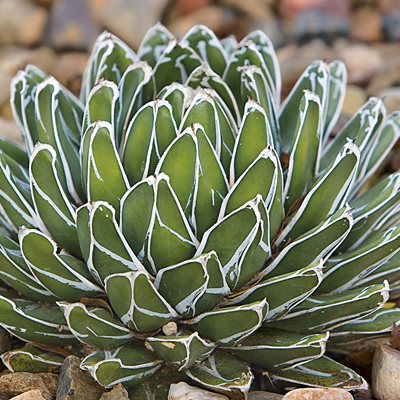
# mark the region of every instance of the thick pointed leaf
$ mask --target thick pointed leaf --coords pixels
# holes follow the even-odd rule
[[[322,112],[319,98],[309,91],[305,91],[304,95],[300,103],[299,114],[293,140],[292,151],[290,155],[285,187],[284,194],[286,209],[290,209],[294,202],[303,196],[310,188],[318,171],[322,130]]]
[[[160,23],[157,23],[148,30],[145,35],[142,41],[138,50],[137,55],[138,59],[142,60],[148,63],[151,67],[155,66],[160,56],[167,47],[170,41],[173,40],[173,36],[169,30],[165,26]]]
[[[264,300],[244,305],[220,308],[209,312],[204,313],[188,321],[188,324],[201,334],[201,335],[214,341],[221,345],[230,346],[234,345],[257,330],[263,322],[268,312],[268,303]]]
[[[70,330],[79,341],[99,349],[108,349],[120,346],[132,340],[134,337],[133,333],[126,327],[107,310],[105,308],[95,307],[87,308],[83,303],[74,303],[70,304],[65,302],[57,302],[63,311],[67,323]]]
[[[196,253],[198,255],[211,251],[215,251],[222,265],[225,276],[230,289],[239,288],[250,280],[262,267],[270,255],[269,219],[264,204],[259,194],[255,199],[247,203],[220,220],[205,233]]]
[[[119,215],[120,205],[120,201],[129,186],[128,182],[115,147],[113,127],[107,122],[96,122],[88,128],[82,140],[81,151],[82,168],[87,197],[89,201],[106,201],[115,208],[117,216]]]
[[[24,341],[41,343],[48,345],[61,346],[75,343],[76,340],[69,330],[65,322],[63,314],[59,307],[54,305],[42,305],[36,302],[32,302],[27,300],[17,299],[12,300],[4,296],[0,295],[0,325],[12,334]]]
[[[309,297],[318,287],[322,280],[322,265],[320,263],[293,272],[268,279],[264,279],[247,288],[243,292],[239,292],[233,296],[228,300],[228,304],[246,304],[257,301],[266,300],[269,306],[269,310],[267,316],[267,320],[276,319],[285,314],[291,309]]]
[[[16,349],[5,352],[1,356],[1,360],[8,370],[13,372],[48,373],[46,372],[54,373],[58,371],[62,364],[64,359],[64,356],[54,353],[44,351],[36,347],[30,345],[26,345],[20,349]]]
[[[327,261],[324,271],[324,280],[319,289],[320,293],[339,293],[356,286],[363,278],[371,273],[375,270],[383,263],[399,252],[400,246],[400,229],[395,227],[383,233],[378,233],[371,238],[362,245],[353,250],[331,258]]]
[[[161,100],[158,100],[145,104],[135,115],[127,128],[126,139],[123,145],[122,161],[131,186],[143,179],[153,174],[159,160],[170,144],[177,137],[177,128],[173,118],[171,105],[167,101]]]
[[[40,283],[50,291],[56,297],[70,301],[76,301],[83,297],[97,296],[102,292],[101,288],[91,282],[89,273],[84,262],[74,257],[66,254],[59,254],[55,242],[40,231],[23,228],[21,228],[19,235],[21,250],[23,256],[32,273]]]
[[[289,382],[288,387],[293,387],[293,383],[304,386],[325,387],[336,387],[351,390],[366,390],[368,386],[365,380],[355,372],[349,368],[325,356],[324,356],[295,368],[283,370],[273,373],[271,377],[281,380]]]
[[[29,157],[27,152],[22,148],[18,145],[11,141],[6,138],[0,138],[0,151],[2,152],[26,169],[28,169],[29,165]]]
[[[127,272],[129,273],[111,275],[105,279],[105,289],[112,307],[123,323],[132,329],[141,332],[147,332],[157,330],[178,315],[158,292],[148,276],[145,272]]]
[[[201,58],[190,48],[180,44],[174,38],[168,45],[158,60],[154,68],[154,75],[156,91],[159,91],[171,83],[176,82],[184,83],[191,72],[201,64]]]
[[[293,140],[293,135],[296,130],[297,118],[304,90],[309,90],[314,93],[320,98],[321,106],[324,116],[329,93],[328,66],[321,61],[316,61],[307,68],[300,77],[292,90],[282,105],[279,119],[281,142],[281,150],[286,153],[290,153],[291,151]],[[338,153],[343,146],[343,145],[338,149]]]
[[[185,261],[179,264],[167,267],[158,272],[154,284],[158,291],[179,314],[191,317],[195,315],[210,309],[218,303],[229,290],[227,286],[221,265],[214,251],[199,257]]]
[[[274,260],[262,271],[261,275],[270,277],[288,273],[303,268],[320,261],[320,259],[326,260],[340,245],[349,233],[353,225],[353,221],[350,208],[346,207],[338,211],[328,219],[315,228],[307,232],[292,242],[282,249]]]
[[[352,142],[348,142],[342,151],[337,157],[333,164],[322,174],[302,201],[300,207],[294,214],[283,230],[276,243],[278,245],[297,238],[312,229],[325,220],[339,209],[345,205],[348,194],[354,181],[358,166],[359,160],[359,150]]]
[[[194,25],[185,35],[182,39],[181,44],[194,50],[202,60],[208,64],[220,77],[224,73],[227,63],[227,56],[220,42],[213,31],[203,25]]]
[[[92,353],[83,360],[81,364],[81,368],[88,371],[94,379],[104,387],[109,388],[121,383],[126,387],[134,386],[139,383],[155,374],[161,367],[162,363],[153,353],[147,350],[140,344],[129,344],[111,351],[100,351]]]
[[[133,116],[142,104],[148,101],[152,100],[152,98],[145,98],[143,91],[145,85],[150,84],[151,86],[152,70],[146,62],[137,62],[127,68],[118,86],[119,96],[116,108],[116,114],[115,118],[116,124],[115,128],[116,138],[116,142],[119,146],[124,143],[128,126]]]
[[[93,202],[85,205],[78,209],[77,216],[77,221],[78,233],[83,255],[90,273],[99,283],[103,284],[105,278],[111,274],[120,273],[144,269],[139,261],[129,246],[120,229],[117,223],[114,209],[107,202]]]
[[[122,41],[115,36],[108,32],[104,32],[97,38],[83,77],[83,81],[81,89],[81,101],[86,104],[91,90],[97,82],[103,79],[111,81],[118,84],[126,69],[134,62],[136,57],[133,51]]]
[[[247,364],[224,352],[218,351],[213,353],[210,357],[186,371],[187,375],[198,384],[205,387],[210,390],[222,393],[233,399],[242,399],[246,397],[253,380],[253,375]]]
[[[48,231],[57,243],[75,256],[80,257],[81,255],[76,229],[75,218],[75,211],[60,181],[56,167],[57,157],[55,150],[49,145],[38,144],[35,148],[32,154],[30,164],[30,181],[32,196],[36,211]]]
[[[285,369],[297,367],[321,356],[325,353],[326,343],[330,333],[324,333],[306,336],[279,330],[271,329],[266,329],[261,329],[254,334],[242,341],[239,346],[232,347],[228,349],[230,353],[245,361],[265,369],[269,372],[279,371]]]
[[[197,332],[192,333],[188,332],[182,332],[179,334],[166,336],[164,335],[149,337],[146,341],[151,347],[163,360],[176,367],[180,371],[191,367],[195,364],[205,359],[213,352],[215,345],[201,338]]]
[[[389,295],[389,288],[386,281],[384,284],[365,287],[330,296],[314,296],[305,301],[290,313],[285,315],[279,320],[266,323],[267,327],[282,329],[294,332],[315,333],[336,328],[352,320],[364,317],[381,308],[388,299]]]
[[[169,179],[164,173],[145,179],[134,186],[126,193],[121,202],[121,229],[130,246],[146,268],[154,274],[159,270],[167,266],[179,263],[194,256],[197,241],[192,232],[180,206],[177,198],[169,183]]]

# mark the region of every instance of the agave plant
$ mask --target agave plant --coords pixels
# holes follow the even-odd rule
[[[160,24],[149,31],[136,54],[115,36],[104,32],[96,42],[84,76],[80,100],[39,69],[29,65],[13,79],[11,101],[15,118],[26,143],[26,151],[4,140],[0,142],[0,201],[1,205],[0,276],[5,284],[0,296],[0,325],[28,345],[2,355],[3,362],[12,370],[44,371],[61,365],[66,352],[85,352],[81,367],[107,388],[122,382],[136,398],[165,398],[170,383],[184,380],[237,399],[245,397],[257,372],[272,378],[301,385],[342,387],[351,390],[365,387],[364,379],[325,354],[328,338],[331,348],[385,334],[400,318],[400,310],[384,306],[389,297],[389,282],[394,296],[400,285],[400,213],[400,174],[395,173],[372,185],[371,180],[400,134],[400,113],[387,116],[381,100],[372,97],[336,135],[332,135],[343,101],[347,74],[342,62],[315,62],[306,69],[285,101],[280,105],[280,70],[270,39],[257,30],[238,43],[230,37],[221,41],[205,26],[195,26],[179,42]]]

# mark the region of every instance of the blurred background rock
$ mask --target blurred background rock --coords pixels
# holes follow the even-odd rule
[[[0,133],[18,141],[19,136],[13,122],[9,102],[9,85],[14,74],[28,63],[35,64],[48,73],[53,75],[75,93],[79,92],[80,82],[90,49],[97,35],[104,29],[114,33],[136,49],[148,28],[158,21],[162,22],[179,38],[193,25],[199,23],[207,25],[221,37],[233,34],[239,39],[252,30],[260,29],[266,32],[276,46],[281,65],[283,81],[283,98],[306,66],[315,59],[330,61],[337,58],[343,60],[347,64],[349,79],[342,121],[355,112],[368,96],[374,95],[383,98],[389,112],[400,108],[400,0],[0,0]],[[400,168],[400,155],[393,154],[389,167],[395,171]]]

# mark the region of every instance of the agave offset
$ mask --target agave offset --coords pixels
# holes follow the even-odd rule
[[[107,389],[121,382],[135,398],[166,398],[169,384],[183,380],[235,398],[245,398],[256,373],[263,372],[273,379],[304,385],[343,387],[350,390],[366,387],[363,377],[324,354],[327,348],[383,335],[400,319],[400,310],[386,306],[390,283],[394,297],[400,287],[400,173],[370,182],[400,134],[400,113],[386,114],[381,100],[372,98],[333,136],[347,85],[344,63],[316,61],[306,69],[285,101],[280,105],[280,70],[272,44],[262,31],[252,32],[239,43],[231,38],[220,40],[206,26],[194,26],[179,42],[160,24],[149,30],[136,54],[111,33],[103,33],[96,42],[83,79],[79,100],[52,77],[29,65],[12,80],[12,110],[27,147],[25,151],[2,139],[0,143],[0,202],[1,206],[0,277],[5,284],[0,296],[0,325],[28,345],[4,354],[1,359],[12,370],[44,371],[61,365],[66,351],[87,353],[80,365]]]

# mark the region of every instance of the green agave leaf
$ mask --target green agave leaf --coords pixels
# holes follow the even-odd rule
[[[235,357],[224,352],[216,351],[212,355],[202,362],[195,365],[185,372],[189,377],[198,384],[208,389],[228,395],[232,399],[242,399],[246,397],[253,380],[253,375],[247,364],[239,360]]]
[[[168,101],[172,108],[172,113],[177,126],[181,124],[184,112],[188,104],[190,104],[196,92],[190,87],[177,82],[173,82],[173,83],[165,87],[158,93],[157,98],[161,100],[165,100]]]
[[[330,333],[324,333],[306,336],[280,330],[270,329],[261,329],[254,334],[242,341],[239,346],[229,348],[228,351],[237,357],[245,361],[272,372],[294,368],[320,357],[325,353],[326,345]]]
[[[187,80],[185,84],[194,89],[200,88],[206,88],[211,89],[216,92],[219,97],[222,101],[228,108],[233,117],[235,122],[238,123],[240,120],[240,115],[238,106],[235,98],[231,90],[224,80],[206,63],[203,63],[191,73]]]
[[[207,131],[200,125],[195,123],[182,132],[171,144],[160,160],[155,173],[164,173],[169,176],[171,186],[175,193],[197,237],[201,237],[206,230],[216,222],[222,201],[228,190],[228,184],[221,163],[207,135]]]
[[[249,281],[263,266],[270,254],[269,218],[260,194],[256,198],[242,206],[218,221],[216,224],[206,231],[197,250],[196,255],[200,255],[207,252],[215,251],[222,265],[223,270],[227,283],[231,290],[235,288],[239,288]]]
[[[279,177],[280,167],[278,158],[272,147],[268,146],[259,155],[249,166],[236,181],[229,191],[222,203],[220,211],[220,218],[230,213],[256,197],[258,194],[261,195],[267,209],[271,209],[272,202],[277,194],[276,194]]]
[[[316,61],[309,66],[303,73],[298,80],[290,93],[282,105],[279,120],[281,143],[281,150],[286,153],[290,153],[293,142],[293,134],[296,130],[297,118],[304,90],[309,90],[314,93],[320,98],[321,106],[324,116],[327,105],[329,92],[329,82],[328,67],[323,61]],[[340,151],[343,146],[342,144],[339,148],[336,154]]]
[[[400,308],[394,308],[390,309],[384,308],[372,313],[365,317],[346,323],[335,329],[331,333],[331,340],[335,346],[340,346],[341,343],[345,342],[349,342],[357,340],[365,340],[367,334],[368,337],[375,336],[381,336],[381,334],[390,332],[394,324],[400,325]]]
[[[11,92],[10,103],[14,119],[25,141],[26,146],[29,154],[33,150],[34,146],[38,140],[35,115],[35,96],[38,84],[42,82],[46,77],[45,73],[33,65],[27,65],[25,69],[18,72],[11,82]]]
[[[17,232],[19,227],[23,225],[28,227],[43,226],[43,225],[34,210],[31,198],[27,198],[26,194],[27,184],[28,183],[21,181],[26,179],[26,173],[20,170],[14,170],[13,165],[14,161],[2,153],[0,153],[0,197],[1,213],[5,219],[15,232]]]
[[[83,115],[82,107],[66,90],[62,88],[59,82],[52,77],[49,77],[39,84],[35,96],[35,118],[37,129],[38,140],[42,143],[51,145],[57,153],[59,161],[58,167],[58,174],[61,178],[65,191],[69,192],[75,202],[79,203],[83,195],[81,179],[78,148],[79,144],[79,137],[74,137],[75,133],[81,131],[81,123]]]
[[[227,65],[227,56],[219,40],[216,36],[214,32],[204,25],[195,25],[189,30],[181,40],[181,44],[186,47],[194,50],[202,60],[208,64],[218,75],[222,76]]]
[[[280,99],[281,83],[281,77],[279,64],[277,56],[275,52],[274,47],[272,42],[269,38],[263,31],[259,30],[255,30],[247,35],[242,41],[241,44],[249,42],[253,43],[261,55],[264,61],[270,77],[269,85],[270,85],[275,97],[276,104],[279,104]]]
[[[205,359],[213,352],[215,345],[201,338],[197,332],[181,332],[175,335],[163,335],[147,338],[146,343],[165,361],[175,366],[180,371],[191,367],[195,364]]]
[[[344,293],[334,294],[327,296],[314,296],[301,303],[298,307],[278,320],[265,323],[266,327],[282,329],[289,331],[309,333],[316,333],[337,328],[345,323],[368,315],[382,307],[389,297],[389,287],[386,281],[384,284],[376,285],[350,290]]]
[[[133,51],[122,41],[115,36],[108,32],[103,32],[97,39],[95,43],[84,74],[81,90],[81,96],[82,103],[86,104],[90,92],[96,83],[103,79],[111,81],[118,84],[126,69],[134,62],[136,57]]]
[[[187,79],[191,72],[201,64],[201,60],[197,54],[192,49],[181,44],[176,39],[172,39],[159,58],[154,68],[154,75],[156,91],[158,92],[166,86],[174,82],[184,83]]]
[[[109,388],[121,383],[126,387],[132,387],[149,378],[155,374],[162,367],[162,361],[156,358],[155,354],[145,349],[141,344],[136,344],[132,343],[116,349],[112,351],[97,351],[84,358],[81,364],[81,368],[88,371],[94,379],[104,387]]]
[[[198,243],[192,232],[179,204],[178,199],[170,185],[168,176],[160,174],[148,178],[140,182],[127,191],[121,201],[121,229],[127,241],[144,266],[154,274],[164,267],[176,264],[193,257]]]
[[[139,332],[147,332],[157,330],[177,316],[177,314],[173,309],[159,293],[150,279],[147,273],[140,271],[121,274],[113,274],[106,278],[105,283],[105,289],[112,307],[115,312],[124,324],[133,329]]]
[[[348,142],[343,149],[334,162],[318,179],[304,198],[299,208],[294,214],[287,224],[278,238],[275,244],[280,245],[285,242],[292,241],[318,225],[339,209],[345,205],[348,194],[354,181],[359,163],[359,150],[352,142]]]
[[[322,263],[318,263],[305,268],[300,269],[293,272],[268,279],[264,279],[229,298],[227,304],[246,304],[257,301],[266,300],[269,306],[269,310],[267,316],[267,320],[276,319],[285,314],[291,309],[299,304],[310,296],[318,287],[322,279]]]
[[[167,47],[170,41],[174,38],[170,31],[166,27],[160,23],[157,23],[148,30],[145,35],[141,43],[137,53],[137,58],[146,62],[152,67],[155,66],[160,56],[164,51]]]
[[[104,279],[111,274],[120,273],[138,270],[145,270],[129,246],[118,225],[116,220],[115,211],[108,203],[99,201],[86,204],[78,209],[77,214],[77,222],[78,234],[82,250],[82,253],[90,273],[99,283],[104,284]]]
[[[58,244],[77,257],[81,256],[77,234],[75,220],[75,211],[63,187],[59,178],[56,165],[57,159],[56,151],[49,145],[37,144],[31,156],[30,165],[30,182],[32,197],[35,206],[35,210],[43,222],[47,230]]]
[[[230,171],[230,182],[231,186],[248,168],[265,148],[273,145],[272,135],[268,120],[264,109],[259,104],[252,100],[248,100],[245,106],[242,122],[235,144],[232,156]]]
[[[368,385],[362,377],[349,368],[323,355],[322,357],[291,369],[284,369],[274,372],[270,377],[286,381],[291,383],[290,387],[293,387],[293,383],[301,385],[319,387],[336,387],[351,390],[366,390]]]
[[[101,288],[91,282],[90,277],[85,264],[80,260],[67,254],[59,254],[57,251],[57,245],[53,240],[40,231],[26,228],[21,228],[19,234],[19,240],[23,257],[36,279],[56,297],[70,301],[76,301],[83,297],[97,296],[102,292]]]
[[[93,88],[90,92],[85,111],[84,124],[82,131],[85,132],[89,126],[97,121],[102,121],[110,123],[114,127],[116,126],[115,119],[116,109],[120,95],[118,86],[114,82],[105,80],[100,80]]]
[[[241,74],[241,101],[239,105],[240,109],[244,107],[246,102],[250,99],[255,100],[264,110],[268,120],[272,135],[274,147],[279,152],[279,135],[280,137],[277,115],[276,104],[275,106],[273,95],[263,72],[262,69],[252,65],[247,65],[239,68]]]
[[[264,300],[252,303],[243,305],[221,308],[204,313],[192,319],[187,321],[190,326],[205,337],[225,346],[231,346],[236,344],[246,337],[254,333],[262,324],[268,312],[268,303]]]
[[[17,163],[23,167],[23,168],[28,169],[29,165],[29,156],[25,150],[18,145],[11,141],[5,138],[0,138],[0,151],[5,154],[12,159]]]
[[[235,96],[239,104],[243,104],[243,100],[241,97],[241,76],[240,67],[247,65],[253,65],[260,68],[268,83],[272,82],[271,76],[263,56],[259,50],[259,47],[251,39],[246,41],[242,41],[230,56],[227,67],[224,73],[223,77]],[[269,87],[273,90],[272,86]]]
[[[323,171],[335,160],[338,154],[346,143],[350,140],[354,141],[355,145],[359,148],[362,153],[372,135],[377,124],[382,116],[382,109],[383,105],[382,101],[376,98],[370,98],[357,112],[343,128],[325,148],[321,158],[320,170]]]
[[[345,64],[342,61],[336,60],[328,64],[329,74],[328,81],[329,94],[327,100],[327,108],[326,112],[323,136],[325,142],[329,137],[329,135],[334,127],[339,118],[345,96],[346,91],[347,73]]]
[[[83,176],[83,180],[85,185],[88,201],[107,201],[116,210],[116,214],[119,215],[120,205],[120,201],[123,195],[129,187],[129,183],[124,172],[121,162],[114,143],[114,131],[112,126],[107,122],[98,122],[91,125],[86,131],[82,141],[81,150],[81,159]]]
[[[216,93],[209,89],[199,89],[188,108],[183,118],[180,128],[181,132],[185,128],[191,127],[195,124],[200,124],[203,128],[211,143],[215,150],[216,154],[220,159],[225,171],[228,171],[234,145],[235,141],[233,128],[229,121],[229,119],[217,100]]]
[[[223,296],[228,293],[229,289],[226,283],[221,265],[215,252],[211,252],[192,259],[186,260],[176,265],[167,267],[159,271],[156,277],[154,284],[158,291],[179,314],[190,317],[210,309],[222,300]]]
[[[134,338],[134,334],[127,328],[118,321],[110,312],[104,308],[96,307],[87,308],[83,303],[74,303],[70,304],[65,302],[58,302],[58,304],[64,312],[65,319],[70,330],[79,341],[99,349],[108,349],[117,347],[129,342]]]
[[[131,185],[135,184],[141,180],[153,174],[161,157],[171,143],[177,137],[177,128],[173,117],[171,104],[164,100],[157,100],[145,104],[135,115],[128,126],[122,152],[122,160],[126,174]]]
[[[15,242],[16,248],[11,248],[3,243],[1,243],[0,250],[0,278],[9,286],[30,300],[39,301],[51,302],[55,300],[55,297],[39,282],[36,279],[32,274],[25,262],[19,249],[19,247]]]
[[[12,334],[24,341],[41,343],[47,345],[62,346],[74,343],[76,340],[69,330],[65,322],[63,314],[59,307],[54,305],[45,305],[27,300],[17,299],[10,299],[4,296],[0,295],[0,325]]]
[[[322,293],[339,293],[356,286],[361,280],[379,267],[384,262],[400,251],[400,228],[393,227],[389,230],[382,233],[377,232],[377,235],[364,242],[364,244],[351,251],[349,251],[331,258],[327,261],[324,271],[324,280],[318,290]]]
[[[393,147],[396,143],[400,136],[400,113],[396,112],[388,116],[379,127],[379,131],[374,136],[368,148],[364,153],[364,157],[362,160],[356,187],[352,190],[355,192],[361,188],[364,184],[377,170],[382,164]]]
[[[261,272],[261,276],[266,276],[270,277],[297,271],[301,268],[306,267],[319,261],[328,259],[332,253],[336,250],[346,237],[351,230],[353,225],[353,221],[351,212],[351,208],[347,206],[339,210],[329,218],[318,226],[298,238],[284,247],[273,261]]]
[[[340,252],[348,249],[352,249],[363,243],[373,230],[377,229],[382,222],[392,211],[396,211],[396,207],[400,198],[400,173],[394,173],[379,182],[359,197],[351,202],[351,206],[353,210],[354,223],[354,227],[345,240],[340,248]]]
[[[3,363],[7,369],[13,372],[19,372],[44,373],[48,372],[53,373],[58,371],[62,364],[64,359],[63,355],[44,351],[36,347],[29,345],[27,345],[22,348],[5,352],[0,356]]]
[[[293,139],[292,151],[290,155],[285,187],[284,193],[285,205],[286,209],[290,209],[294,202],[303,196],[311,187],[318,171],[318,167],[321,146],[322,124],[322,112],[319,97],[309,91],[305,91],[299,106],[299,113]]]
[[[141,105],[153,99],[153,96],[147,98],[144,95],[144,89],[147,84],[152,85],[152,70],[146,62],[136,62],[127,68],[118,86],[119,95],[117,104],[116,105],[116,115],[115,117],[116,125],[115,129],[116,133],[116,142],[119,145],[125,142],[127,128],[134,115]]]

